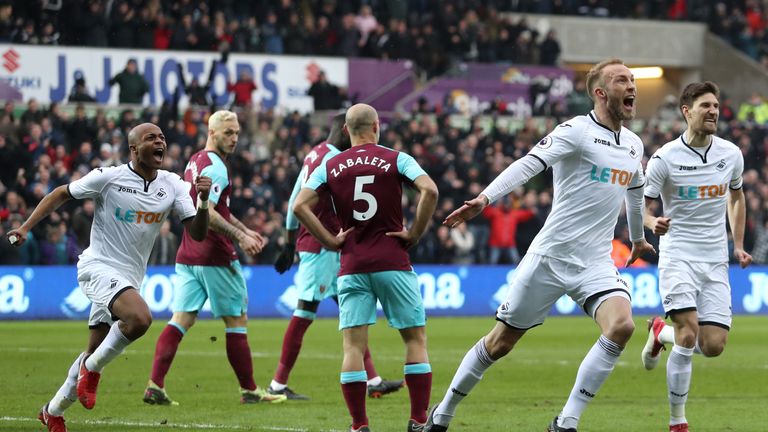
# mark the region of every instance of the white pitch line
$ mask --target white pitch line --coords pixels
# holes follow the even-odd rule
[[[26,347],[22,346],[20,347],[6,347],[0,348],[0,352],[45,353],[69,353],[76,356],[79,352],[75,350],[62,348]],[[194,351],[183,350],[179,351],[185,355],[203,357],[218,357],[223,356],[223,352]],[[343,357],[340,352],[338,355],[324,354],[302,353],[302,357],[323,360],[339,360]],[[257,358],[278,358],[280,354],[279,351],[271,352],[266,352],[252,351],[252,357]],[[133,350],[129,349],[124,351],[124,354],[145,355],[153,355],[154,351],[142,350]],[[401,357],[390,356],[394,359],[401,360]]]
[[[77,421],[67,420],[67,424],[80,424],[110,426],[119,426],[149,428],[165,428],[207,430],[257,430],[272,431],[295,432],[308,432],[310,429],[286,427],[255,425],[251,426],[229,425],[222,425],[202,423],[176,423],[170,422],[166,423],[154,422],[114,421],[116,420],[89,420]],[[4,416],[0,418],[0,422],[38,422],[38,420],[24,417],[18,417]],[[339,432],[331,428],[330,430],[321,430],[321,432]]]

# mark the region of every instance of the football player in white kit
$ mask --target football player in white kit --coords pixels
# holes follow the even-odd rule
[[[465,355],[442,401],[431,409],[425,431],[437,432],[446,431],[457,406],[468,394],[494,362],[509,353],[526,331],[542,323],[554,303],[564,294],[570,296],[600,327],[601,335],[581,364],[572,390],[563,410],[548,426],[548,431],[575,432],[581,414],[613,369],[634,330],[629,293],[610,256],[614,231],[622,204],[626,201],[632,248],[630,263],[645,253],[655,251],[645,240],[643,232],[643,175],[641,163],[644,149],[640,138],[622,125],[623,121],[632,119],[635,114],[636,87],[630,70],[617,58],[596,64],[587,75],[588,90],[595,109],[587,115],[578,116],[559,125],[524,157],[516,161],[506,169],[479,195],[448,216],[444,223],[452,227],[477,216],[486,206],[504,196],[548,167],[553,168],[554,196],[552,211],[517,269],[506,298],[496,311],[496,326]]]
[[[653,155],[647,166],[645,195],[647,204],[660,197],[663,205],[664,216],[656,217],[648,211],[645,217],[645,225],[660,237],[659,252],[659,289],[665,312],[675,324],[667,327],[662,318],[656,317],[649,322],[649,337],[641,356],[644,366],[652,370],[658,363],[663,344],[673,344],[667,363],[667,383],[671,414],[669,431],[688,432],[685,408],[692,372],[692,357],[695,351],[709,357],[719,356],[724,349],[731,324],[731,297],[728,276],[728,242],[725,224],[727,212],[734,243],[733,255],[744,269],[753,259],[744,249],[746,206],[742,187],[743,157],[739,148],[732,143],[716,136],[719,113],[719,90],[716,84],[708,81],[689,84],[680,96],[680,107],[688,125],[687,130],[677,139],[666,144]]]
[[[151,312],[137,290],[145,276],[147,261],[160,227],[173,209],[195,240],[203,240],[208,233],[208,218],[207,201],[212,179],[200,175],[195,182],[200,199],[196,210],[189,193],[189,186],[178,175],[160,169],[167,146],[161,129],[152,123],[144,123],[131,129],[128,138],[132,162],[120,166],[95,169],[85,176],[67,185],[60,186],[44,197],[24,224],[18,229],[7,233],[9,242],[17,246],[22,244],[33,227],[63,204],[71,199],[93,198],[96,204],[90,245],[80,256],[78,262],[78,283],[92,304],[89,320],[90,335],[87,351],[79,355],[71,366],[66,380],[52,400],[40,410],[39,419],[47,426],[49,431],[66,432],[63,413],[77,398],[87,410],[93,408],[96,400],[96,391],[102,369],[130,344],[146,332],[152,321]]]

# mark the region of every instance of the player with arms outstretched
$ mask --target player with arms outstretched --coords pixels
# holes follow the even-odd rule
[[[268,394],[264,388],[257,387],[253,377],[252,357],[247,337],[247,288],[232,241],[237,241],[244,253],[255,255],[260,252],[265,242],[260,235],[244,226],[229,210],[230,180],[226,159],[236,148],[240,130],[236,114],[223,110],[211,115],[208,121],[208,136],[206,147],[192,156],[185,170],[185,181],[192,182],[201,175],[212,179],[210,198],[214,207],[210,210],[211,230],[202,242],[195,242],[185,232],[176,259],[176,271],[179,282],[172,305],[173,315],[157,341],[151,376],[143,397],[144,403],[164,405],[176,404],[166,394],[164,379],[171,365],[183,336],[194,325],[198,313],[206,300],[210,300],[212,315],[225,321],[225,328],[227,357],[240,385],[240,403],[278,403],[286,400],[285,396]],[[189,192],[194,197],[195,191]]]
[[[743,269],[752,262],[752,258],[744,249],[746,206],[742,185],[743,157],[739,148],[732,143],[716,136],[719,113],[719,90],[716,84],[708,81],[688,84],[680,96],[680,109],[688,124],[687,130],[677,139],[666,144],[653,155],[647,166],[645,195],[648,205],[653,199],[661,198],[664,214],[658,218],[647,211],[644,224],[661,238],[659,246],[659,288],[665,311],[675,326],[666,326],[662,318],[656,317],[649,322],[649,337],[640,357],[648,370],[656,367],[664,344],[673,344],[667,363],[667,382],[670,413],[669,431],[688,432],[685,408],[691,380],[693,353],[715,358],[723,352],[732,321],[730,285],[728,278],[728,240],[726,230],[726,213],[733,237],[734,255]]]
[[[133,127],[128,137],[132,162],[120,166],[95,169],[81,179],[55,189],[40,202],[28,219],[19,229],[8,232],[9,241],[17,246],[23,243],[29,231],[38,223],[70,199],[94,199],[96,204],[90,246],[80,255],[77,266],[80,287],[92,303],[89,321],[90,336],[87,350],[78,356],[70,368],[66,380],[54,397],[40,410],[39,419],[51,432],[66,432],[63,412],[78,399],[86,409],[92,409],[96,402],[96,393],[102,370],[130,344],[146,332],[152,321],[150,310],[138,291],[146,272],[147,261],[160,228],[172,209],[181,218],[190,237],[198,241],[203,240],[208,232],[208,197],[211,187],[211,179],[203,176],[196,179],[195,185],[199,198],[197,211],[189,194],[189,186],[177,175],[160,169],[167,147],[164,136],[159,127],[149,122]]]
[[[418,241],[425,230],[435,209],[438,195],[436,185],[410,155],[377,145],[381,127],[376,110],[366,104],[357,104],[347,110],[345,128],[349,134],[352,147],[328,160],[324,165],[316,169],[298,195],[294,207],[295,216],[326,249],[341,251],[338,285],[340,329],[343,333],[344,356],[340,378],[343,395],[352,418],[351,431],[370,431],[365,404],[367,379],[363,359],[368,343],[368,326],[376,323],[376,304],[380,302],[390,325],[399,330],[406,346],[404,373],[410,396],[411,410],[408,426],[409,431],[423,430],[431,387],[431,371],[426,348],[425,313],[416,275],[412,270],[407,249]],[[341,227],[338,234],[328,231],[312,210],[319,200],[318,190],[326,188],[332,198]],[[420,193],[415,219],[410,229],[404,229],[401,202],[403,181],[414,184]]]
[[[296,393],[287,386],[288,379],[299,355],[305,333],[314,320],[321,300],[331,297],[338,302],[337,291],[337,275],[340,263],[338,251],[332,251],[325,248],[297,221],[292,208],[300,190],[314,170],[325,163],[329,159],[350,147],[349,137],[343,132],[345,113],[334,116],[327,140],[313,147],[304,160],[302,169],[296,181],[288,206],[286,221],[286,244],[275,262],[275,268],[281,275],[293,265],[296,250],[298,250],[300,260],[296,278],[296,283],[299,293],[298,303],[284,336],[280,360],[268,390],[271,394],[283,394],[294,400],[308,400],[308,396]],[[402,380],[391,381],[384,379],[377,374],[369,349],[366,349],[364,357],[368,395],[375,398],[399,390],[403,384]],[[339,232],[339,223],[326,190],[322,189],[317,192],[321,195],[313,211],[330,232]]]
[[[622,204],[626,200],[630,236],[633,244],[630,262],[654,248],[643,239],[643,174],[642,169],[643,145],[639,137],[624,127],[622,123],[635,117],[636,88],[632,73],[619,59],[610,59],[595,65],[587,75],[588,92],[594,103],[593,111],[560,124],[525,156],[508,167],[479,195],[448,216],[444,224],[454,226],[477,216],[488,205],[506,195],[548,167],[553,168],[554,198],[551,212],[517,269],[506,298],[496,311],[496,326],[465,355],[442,401],[431,410],[425,430],[433,432],[447,431],[457,406],[471,391],[494,362],[509,353],[528,330],[543,323],[553,304],[566,293],[599,325],[601,334],[580,365],[574,386],[564,407],[548,426],[549,432],[575,432],[582,413],[611,373],[634,330],[629,293],[611,258],[613,233]]]

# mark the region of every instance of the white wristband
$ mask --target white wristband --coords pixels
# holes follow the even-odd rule
[[[198,199],[197,203],[197,207],[198,209],[207,210],[209,206],[208,205],[209,201],[208,200],[204,200]]]

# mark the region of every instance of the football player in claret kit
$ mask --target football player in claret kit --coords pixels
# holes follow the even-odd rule
[[[150,404],[167,405],[176,404],[166,394],[164,378],[169,370],[183,336],[194,324],[198,314],[206,300],[210,300],[213,317],[222,318],[225,324],[227,358],[239,382],[241,403],[279,403],[286,400],[285,395],[269,395],[265,389],[256,385],[253,376],[252,358],[247,336],[247,288],[233,243],[237,242],[245,254],[254,255],[260,252],[265,242],[259,234],[247,228],[231,214],[229,209],[230,179],[226,159],[236,148],[240,131],[239,123],[235,112],[220,110],[211,115],[208,121],[208,136],[205,148],[192,156],[185,170],[185,180],[192,183],[200,175],[212,178],[210,221],[211,230],[202,242],[193,241],[185,232],[176,259],[176,273],[179,280],[172,306],[173,316],[157,340],[151,376],[142,400]],[[189,194],[196,196],[193,189]]]
[[[338,302],[337,291],[337,275],[340,264],[338,251],[332,251],[325,248],[297,221],[292,209],[293,204],[301,188],[315,169],[322,165],[329,159],[350,147],[349,137],[343,131],[345,120],[345,114],[339,114],[333,118],[330,132],[326,141],[315,146],[304,159],[302,169],[296,181],[289,203],[286,221],[286,245],[275,263],[275,269],[281,274],[288,270],[293,263],[296,249],[299,253],[300,261],[295,281],[299,291],[298,304],[285,332],[280,359],[273,379],[268,390],[271,394],[285,394],[289,399],[306,400],[310,397],[295,392],[287,386],[287,381],[299,355],[305,333],[314,320],[321,300],[331,297]],[[382,379],[376,370],[368,348],[364,355],[368,396],[376,398],[398,390],[403,386],[404,380],[393,381]],[[339,223],[326,190],[320,190],[321,195],[313,211],[329,232],[339,232]]]
[[[117,167],[97,168],[82,178],[55,189],[40,202],[28,219],[21,227],[8,233],[9,241],[17,246],[23,243],[29,230],[69,199],[94,199],[96,205],[89,247],[80,255],[77,266],[80,287],[92,303],[89,320],[90,336],[87,350],[78,356],[69,369],[66,380],[54,397],[40,410],[39,419],[50,431],[66,432],[63,412],[78,399],[86,409],[92,409],[96,402],[96,392],[103,368],[146,332],[152,321],[150,310],[137,290],[145,276],[147,261],[160,227],[173,209],[179,215],[191,239],[202,241],[208,233],[208,197],[211,187],[211,179],[202,175],[195,180],[195,187],[199,195],[197,210],[189,194],[189,186],[177,175],[160,169],[167,146],[160,128],[150,122],[133,127],[128,137],[132,162]]]
[[[549,166],[553,168],[554,196],[552,210],[517,269],[506,298],[497,310],[495,327],[465,355],[442,401],[431,409],[425,431],[446,432],[458,405],[471,391],[494,362],[509,353],[528,330],[543,323],[553,304],[566,293],[599,325],[601,334],[580,365],[574,385],[563,409],[550,423],[547,430],[551,432],[576,432],[580,416],[613,370],[634,329],[629,293],[611,258],[613,234],[622,204],[626,201],[632,249],[629,263],[653,249],[645,240],[643,230],[643,145],[639,137],[623,126],[623,122],[634,118],[636,89],[632,72],[617,58],[596,64],[587,75],[588,92],[594,103],[593,111],[560,124],[525,156],[508,167],[479,195],[448,216],[445,223],[454,226],[478,215],[488,205],[506,195]]]
[[[726,213],[733,237],[734,257],[744,269],[753,259],[744,249],[746,206],[742,185],[743,157],[740,149],[732,143],[716,136],[719,113],[719,90],[716,84],[707,81],[688,84],[680,96],[680,108],[688,124],[687,130],[677,139],[666,144],[653,155],[647,166],[645,195],[647,203],[660,197],[663,205],[663,216],[656,217],[649,212],[645,218],[645,225],[660,237],[659,252],[659,289],[664,309],[675,325],[667,326],[662,318],[656,317],[650,321],[648,339],[641,356],[645,369],[656,368],[664,344],[673,344],[667,363],[667,381],[670,410],[669,431],[688,432],[685,408],[691,380],[693,354],[698,353],[708,357],[719,356],[724,349],[732,320],[730,287],[728,277],[728,242],[726,230]]]
[[[399,330],[406,347],[404,372],[411,403],[407,431],[421,431],[426,420],[432,377],[426,346],[425,313],[416,275],[412,270],[407,249],[418,241],[425,230],[435,210],[438,195],[436,185],[411,156],[379,145],[380,124],[376,110],[366,104],[357,104],[347,110],[345,128],[349,134],[352,147],[328,160],[314,171],[299,193],[294,206],[296,216],[312,235],[327,249],[341,251],[338,285],[339,307],[339,326],[342,331],[344,355],[340,377],[342,392],[352,419],[351,432],[370,431],[365,407],[367,380],[363,359],[368,343],[368,326],[376,323],[376,307],[379,300],[390,325]],[[338,234],[330,232],[312,211],[319,200],[320,189],[327,189],[332,199],[341,227]],[[410,229],[403,227],[402,204],[402,182],[412,183],[420,193],[415,219]]]

